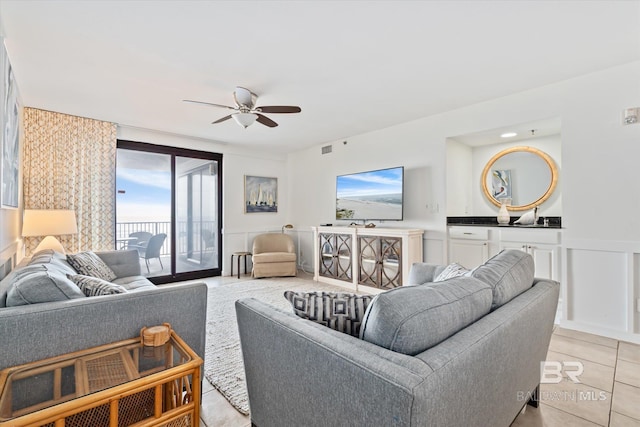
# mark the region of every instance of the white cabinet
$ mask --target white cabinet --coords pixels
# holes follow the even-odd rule
[[[456,262],[471,270],[502,250],[507,249],[517,249],[531,254],[535,262],[535,277],[559,280],[561,276],[561,258],[560,254],[561,230],[549,228],[503,227],[459,226],[449,226],[448,230],[449,234],[448,242],[449,248],[449,263]]]
[[[455,262],[469,269],[471,269],[482,264],[489,259],[489,230],[482,227],[449,227],[449,263]]]
[[[556,229],[523,229],[516,228],[512,229],[501,229],[499,239],[500,249],[519,249],[532,255],[534,260],[536,277],[555,280],[560,280],[560,254],[561,232]]]
[[[412,229],[369,228],[359,227],[313,227],[315,252],[314,263],[314,279],[320,281],[346,287],[356,290],[364,285],[368,291],[381,291],[401,286],[408,276],[411,265],[415,262],[423,262],[423,230]]]

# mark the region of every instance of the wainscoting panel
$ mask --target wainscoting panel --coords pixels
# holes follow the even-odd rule
[[[567,239],[563,246],[562,296],[563,312],[561,326],[632,342],[640,343],[640,317],[638,311],[638,300],[640,296],[640,242],[608,241],[599,241],[576,239]]]
[[[627,258],[625,253],[573,249],[568,252],[568,268],[569,272],[568,293],[568,308],[567,319],[595,326],[600,326],[621,331],[627,330]]]
[[[443,265],[447,263],[447,231],[429,230],[424,230],[423,241],[423,259],[426,263]]]
[[[0,280],[1,280],[12,271],[15,266],[17,262],[17,257],[18,243],[13,243],[4,248],[0,253]]]
[[[309,273],[313,273],[314,265],[314,258],[315,254],[314,249],[314,239],[313,232],[309,226],[301,229],[293,229],[297,235],[298,263],[298,267]]]
[[[222,245],[223,256],[222,259],[222,270],[221,274],[228,277],[231,273],[231,262],[230,258],[232,253],[242,251],[251,251],[251,246],[248,240],[248,232],[244,231],[231,231],[223,230]]]
[[[423,241],[423,254],[424,262],[432,264],[438,264],[442,265],[447,263],[446,262],[444,257],[445,253],[445,242],[443,239],[439,239],[425,238]]]

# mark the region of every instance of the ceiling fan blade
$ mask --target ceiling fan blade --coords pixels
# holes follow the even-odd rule
[[[272,120],[267,117],[263,115],[258,113],[257,116],[259,117],[255,120],[257,121],[264,125],[268,126],[269,127],[274,127],[278,126],[278,124]]]
[[[301,113],[301,108],[297,106],[262,106],[260,107],[256,107],[256,111],[267,113]]]
[[[229,106],[218,104],[206,102],[191,100],[183,100],[183,102],[188,102],[192,103],[201,104],[212,106],[225,108],[235,110],[235,108]]]
[[[215,124],[223,122],[231,118],[232,116],[233,115],[230,115],[226,116],[211,123],[214,124]]]
[[[237,87],[233,93],[235,102],[239,106],[246,106],[250,108],[253,108],[257,99],[257,95],[249,90],[245,88],[241,87]]]

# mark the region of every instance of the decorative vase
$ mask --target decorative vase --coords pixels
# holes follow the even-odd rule
[[[497,216],[497,220],[498,224],[504,225],[509,224],[511,218],[507,208],[508,202],[507,200],[501,199],[501,205]]]

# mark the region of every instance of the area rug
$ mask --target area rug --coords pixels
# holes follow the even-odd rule
[[[210,287],[208,291],[206,339],[204,370],[206,379],[240,412],[244,414],[249,414],[249,406],[235,310],[235,300],[252,297],[284,310],[290,310],[291,306],[283,296],[285,290],[311,291],[350,292],[344,288],[319,283],[312,280],[293,278],[261,279],[226,284],[216,287]]]

